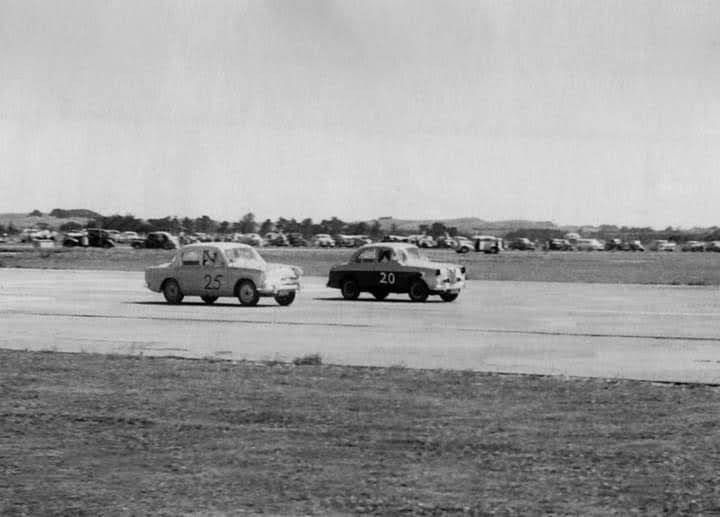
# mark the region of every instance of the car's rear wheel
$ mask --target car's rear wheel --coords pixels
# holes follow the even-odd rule
[[[344,299],[350,300],[354,300],[358,298],[360,293],[359,287],[357,283],[354,279],[350,278],[342,281],[341,287],[341,292]]]
[[[207,304],[213,304],[218,298],[218,296],[208,295],[203,295],[205,296],[201,296],[202,301]]]
[[[389,291],[386,289],[376,289],[372,291],[372,295],[378,300],[383,300],[389,295]]]
[[[448,302],[452,302],[458,298],[459,294],[460,293],[441,293],[440,296],[443,301]]]
[[[410,285],[409,290],[409,296],[412,301],[417,302],[422,302],[426,301],[429,295],[429,290],[427,284],[423,280],[419,279],[415,279]]]
[[[252,281],[248,280],[243,280],[239,285],[237,289],[237,295],[239,300],[242,305],[251,306],[257,305],[259,299],[259,295],[255,285]]]
[[[283,306],[287,306],[293,303],[295,299],[296,295],[296,291],[291,291],[285,294],[278,294],[274,296],[275,300],[279,305]]]
[[[165,298],[168,303],[173,304],[179,304],[183,301],[184,296],[178,284],[175,280],[170,279],[165,282],[163,286],[163,293]]]

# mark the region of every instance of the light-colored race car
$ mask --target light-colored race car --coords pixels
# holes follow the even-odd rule
[[[199,296],[206,304],[212,304],[220,297],[237,297],[242,305],[255,306],[258,302],[260,297],[273,296],[279,305],[291,305],[300,287],[301,269],[294,266],[267,263],[253,247],[244,244],[213,242],[187,245],[178,250],[173,260],[169,263],[147,268],[145,274],[146,285],[151,291],[162,292],[168,303],[175,304],[181,303],[185,296]]]
[[[357,299],[362,292],[370,292],[378,301],[386,298],[389,293],[408,293],[411,300],[422,303],[431,295],[438,295],[446,302],[455,301],[465,284],[465,268],[458,265],[433,262],[426,258],[415,245],[404,243],[377,243],[359,248],[345,264],[333,266],[330,271],[327,286],[340,289],[343,297],[350,300]]]

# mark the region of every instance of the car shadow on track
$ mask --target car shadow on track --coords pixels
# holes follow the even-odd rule
[[[277,304],[270,303],[266,304],[259,304],[255,306],[247,306],[237,303],[219,303],[207,304],[201,301],[195,301],[183,302],[179,304],[168,304],[167,302],[159,301],[129,301],[131,302],[123,302],[127,304],[137,305],[160,306],[173,306],[180,307],[184,306],[201,307],[206,307],[210,308],[215,307],[229,307],[249,309],[257,309],[264,308],[281,307]]]
[[[363,303],[361,302],[377,303],[415,304],[419,305],[428,304],[439,304],[448,303],[441,300],[429,299],[424,302],[415,302],[409,299],[395,298],[387,298],[383,300],[378,300],[374,298],[360,298],[353,300],[347,300],[341,297],[316,297],[312,300],[323,301],[329,301],[351,303]]]

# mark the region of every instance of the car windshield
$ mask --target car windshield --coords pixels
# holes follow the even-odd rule
[[[413,247],[409,247],[404,249],[405,253],[407,256],[407,261],[413,262],[422,261],[428,261],[429,259],[424,254],[420,252],[419,248]]]
[[[238,247],[236,248],[230,248],[225,250],[225,254],[228,261],[228,263],[238,262],[253,261],[262,261],[262,259],[258,253],[254,249],[250,247]]]

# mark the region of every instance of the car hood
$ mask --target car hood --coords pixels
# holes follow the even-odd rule
[[[302,276],[303,272],[301,268],[294,266],[286,264],[276,263],[267,263],[267,272],[291,271],[298,276]]]

